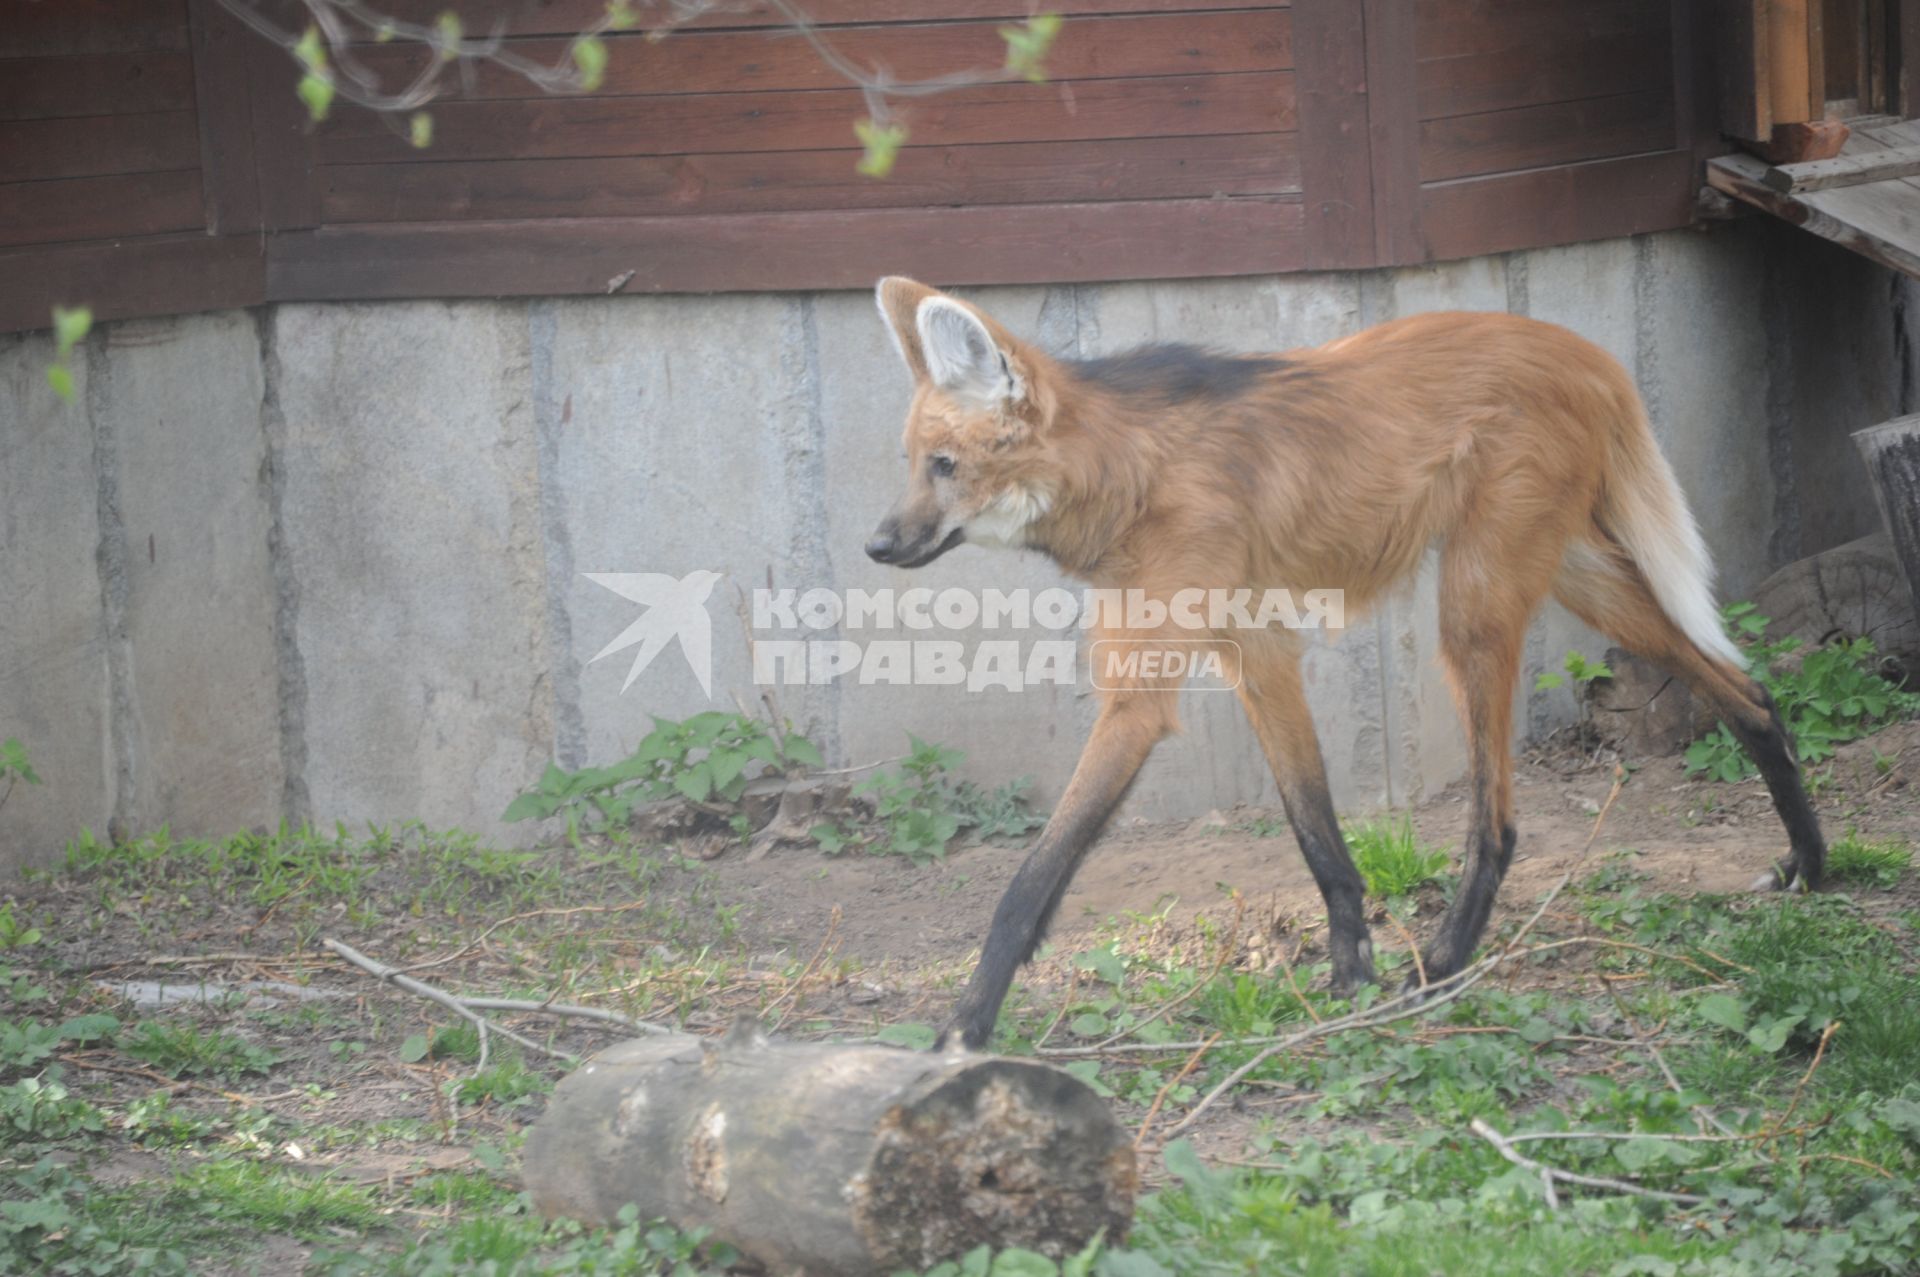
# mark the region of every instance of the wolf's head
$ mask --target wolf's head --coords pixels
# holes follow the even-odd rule
[[[1041,435],[1052,410],[1041,356],[1010,337],[998,324],[969,304],[901,276],[880,280],[875,295],[883,319],[916,385],[903,434],[908,470],[906,489],[864,548],[876,562],[918,568],[963,542],[1024,546],[1026,529],[1047,512],[1051,497],[1038,468]]]

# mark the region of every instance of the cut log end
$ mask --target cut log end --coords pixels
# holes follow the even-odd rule
[[[704,1227],[773,1271],[852,1277],[930,1267],[986,1243],[1064,1258],[1099,1233],[1118,1240],[1129,1226],[1139,1176],[1131,1144],[1103,1103],[1078,1079],[1038,1062],[973,1055],[931,1055],[878,1046],[780,1042],[743,1030],[718,1043],[680,1036],[625,1043],[604,1052],[565,1079],[527,1141],[525,1186],[542,1211],[604,1225],[628,1205],[684,1228]]]
[[[875,1258],[886,1267],[925,1268],[983,1245],[1024,1247],[1060,1259],[1094,1234],[1120,1237],[1129,1225],[1139,1178],[1133,1152],[1098,1099],[1075,1079],[1045,1066],[985,1058],[949,1076],[927,1094],[894,1106],[880,1120],[872,1161],[850,1187],[854,1222]]]

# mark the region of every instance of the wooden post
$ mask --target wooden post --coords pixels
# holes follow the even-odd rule
[[[1138,1177],[1132,1145],[1102,1102],[1080,1080],[1039,1062],[960,1053],[937,1055],[881,1046],[778,1042],[745,1021],[719,1042],[679,1035],[626,1042],[599,1054],[564,1080],[526,1142],[523,1180],[542,1212],[606,1224],[631,1203],[644,1219],[665,1218],[681,1228],[706,1227],[775,1273],[859,1277],[927,1268],[987,1243],[1065,1257],[1100,1232],[1117,1241],[1129,1226]]]
[[[1853,432],[1853,438],[1873,479],[1874,494],[1892,542],[1894,552],[1914,598],[1920,601],[1920,415],[1911,415]]]

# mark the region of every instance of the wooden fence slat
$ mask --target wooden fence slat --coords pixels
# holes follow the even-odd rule
[[[1371,144],[1368,128],[1370,101],[1365,33],[1347,0],[1303,0],[1293,13],[1303,207],[1310,266],[1320,270],[1371,264],[1374,253],[1374,210]]]
[[[1084,18],[1058,40],[1045,65],[1050,81],[1285,70],[1293,65],[1287,10]],[[847,81],[809,44],[786,33],[732,31],[683,34],[655,43],[636,35],[609,40],[605,79],[597,96],[833,89],[847,87]],[[995,21],[930,25],[866,26],[835,31],[831,43],[836,53],[866,68],[884,67],[897,81],[923,80],[957,72],[999,72],[1007,50]],[[466,100],[539,98],[546,94],[523,76],[483,61],[472,68],[472,88],[454,94]],[[411,83],[432,55],[421,48],[388,46],[363,50],[361,60],[394,90]],[[512,42],[515,52],[545,65],[566,64],[568,45],[564,40],[535,39]],[[460,86],[459,72],[449,67],[447,83]]]
[[[1418,179],[1418,129],[1415,115],[1416,99],[1412,89],[1417,45],[1413,11],[1403,0],[1366,0],[1368,102],[1375,251],[1372,265],[1406,264],[1423,259],[1420,235]]]
[[[270,239],[267,300],[606,293],[610,283],[623,292],[652,292],[869,288],[879,275],[902,273],[947,284],[1113,280],[1270,273],[1299,269],[1304,259],[1299,201],[1291,196],[1208,200],[1133,201],[1096,204],[724,215],[704,218],[554,219],[528,223],[337,227]]]
[[[848,208],[1023,204],[1287,193],[1300,189],[1294,133],[905,148],[884,182],[857,173],[858,151],[764,152],[697,156],[338,166],[321,169],[323,223],[684,215]]]
[[[1036,6],[1032,0],[888,0],[884,7],[871,0],[807,0],[803,9],[818,26],[836,26],[877,22],[924,22],[973,19],[1023,20],[1036,11],[1058,13],[1072,21],[1091,16],[1127,13],[1237,9],[1286,9],[1289,0],[1051,0]],[[470,29],[481,33],[499,30],[508,36],[575,35],[605,14],[605,0],[464,0],[460,8]],[[782,26],[782,17],[766,4],[721,7],[677,29],[683,31]],[[381,11],[429,26],[446,6],[446,0],[387,0]],[[664,9],[663,5],[636,2],[632,6],[643,27]]]
[[[31,58],[0,63],[0,120],[42,119],[189,110],[194,107],[193,70],[190,56],[184,52],[157,52],[95,56]]]
[[[1674,103],[1665,88],[1645,92],[1426,121],[1420,124],[1420,174],[1423,182],[1592,160],[1672,148]]]
[[[273,51],[258,49],[259,37],[223,7],[219,0],[190,0],[206,221],[210,234],[259,230],[261,219],[249,67],[254,56]]]
[[[583,98],[488,103],[442,102],[436,109],[431,161],[839,149],[851,143],[854,123],[866,115],[862,96],[856,89],[792,93],[679,95],[663,97]],[[911,145],[937,145],[1290,131],[1295,127],[1291,73],[1091,81],[1077,86],[1010,84],[976,86],[916,102],[899,113],[911,126]],[[342,113],[318,137],[318,158],[322,164],[418,162],[423,156],[368,113]]]
[[[0,0],[0,59],[64,55],[128,53],[187,49],[186,0]]]
[[[211,237],[197,230],[184,234],[29,248],[0,252],[0,331],[46,328],[50,325],[52,305],[89,305],[97,321],[254,305],[264,300],[264,247],[259,235]]]
[[[200,180],[197,168],[179,171],[29,182],[0,186],[0,245],[92,240],[184,230],[204,224]]]
[[[187,169],[198,166],[200,151],[195,114],[186,110],[141,115],[72,117],[56,119],[0,122],[0,183]]]
[[[1693,220],[1694,166],[1689,151],[1664,152],[1432,184],[1422,188],[1422,227],[1431,258],[1441,260],[1671,229],[1688,225]]]
[[[1673,65],[1671,31],[1665,26],[1596,39],[1560,37],[1523,50],[1500,48],[1457,58],[1423,60],[1418,63],[1418,119],[1433,119],[1671,87]]]

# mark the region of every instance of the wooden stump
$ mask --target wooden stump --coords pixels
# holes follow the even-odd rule
[[[1920,416],[1908,416],[1853,432],[1853,439],[1873,478],[1874,493],[1913,599],[1920,601]]]
[[[853,1277],[929,1267],[987,1242],[1065,1257],[1100,1231],[1117,1240],[1130,1223],[1138,1178],[1133,1149],[1104,1104],[1079,1080],[1038,1062],[966,1054],[934,1055],[878,1046],[776,1042],[746,1023],[719,1042],[677,1035],[622,1043],[594,1057],[562,1082],[525,1145],[525,1184],[541,1212],[607,1224],[627,1205],[685,1228],[704,1227],[777,1273]]]
[[[1840,639],[1871,638],[1888,677],[1905,678],[1920,672],[1920,625],[1904,571],[1887,534],[1882,531],[1782,567],[1757,587],[1751,596],[1759,614],[1770,618],[1767,639],[1800,638],[1803,652]]]

